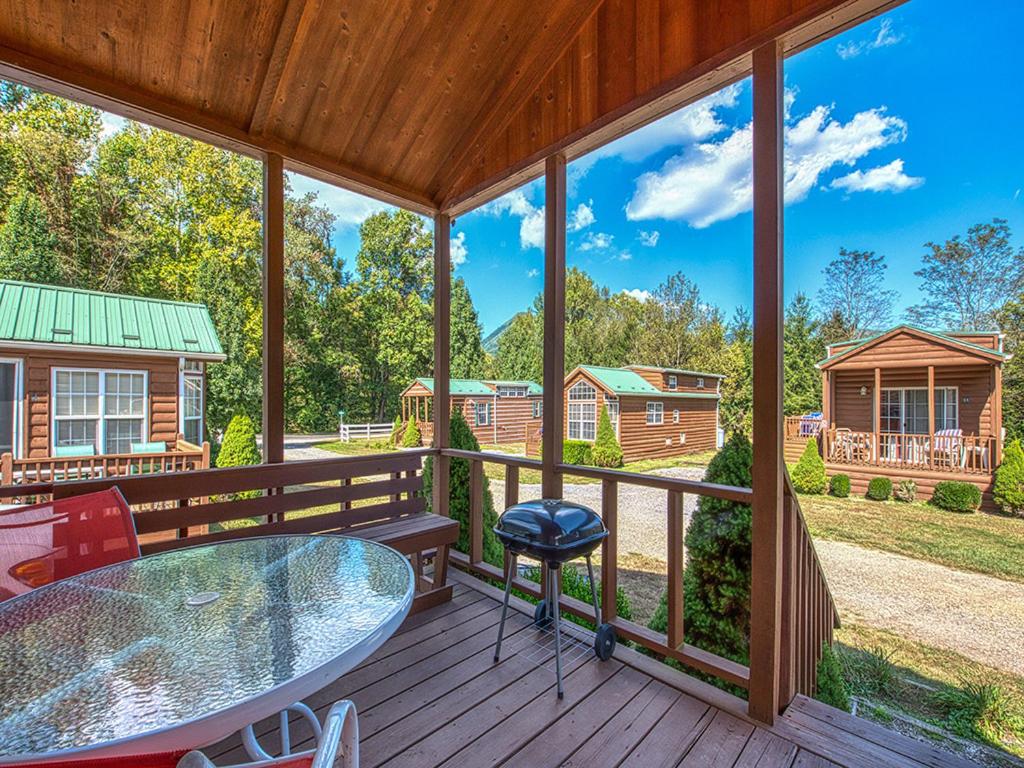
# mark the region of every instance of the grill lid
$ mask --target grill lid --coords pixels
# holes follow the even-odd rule
[[[525,544],[551,548],[567,548],[586,541],[603,539],[607,534],[601,517],[588,507],[568,501],[553,499],[540,499],[520,503],[509,508],[501,515],[495,528],[496,533],[504,540],[513,539]]]

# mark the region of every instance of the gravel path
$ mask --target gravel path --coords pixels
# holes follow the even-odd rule
[[[903,556],[876,551],[841,542],[819,540],[815,543],[843,620],[889,630],[936,647],[953,650],[979,662],[1024,676],[1024,584],[957,570]],[[634,553],[664,562],[666,558],[665,493],[660,490],[622,484],[619,488],[619,549],[622,556]],[[601,484],[566,484],[565,496],[583,504],[600,509]],[[660,475],[700,479],[704,471],[696,467],[656,471]],[[696,504],[696,495],[686,493],[684,505],[687,525]],[[539,485],[522,485],[520,495],[523,499],[539,497]],[[503,499],[503,482],[491,481],[495,501]]]

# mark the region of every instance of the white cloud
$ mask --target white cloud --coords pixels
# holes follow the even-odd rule
[[[577,247],[581,251],[588,251],[605,250],[611,247],[614,240],[614,236],[610,234],[601,232],[589,232],[585,237],[581,244]]]
[[[629,220],[668,219],[683,220],[698,229],[750,210],[752,206],[752,124],[747,123],[719,141],[697,144],[666,161],[661,169],[643,174],[638,178],[633,196],[625,208]],[[862,111],[845,123],[832,118],[830,107],[819,106],[786,128],[785,195],[787,204],[802,201],[818,183],[822,175],[835,166],[851,166],[877,148],[904,141],[906,135],[906,123],[898,117],[887,115],[884,107]]]
[[[921,177],[912,177],[905,174],[903,170],[904,163],[902,159],[897,159],[887,164],[864,171],[858,170],[833,180],[830,187],[845,190],[849,192],[869,191],[876,192],[899,192],[920,186],[925,180]]]
[[[528,270],[526,274],[528,278],[537,278],[540,274],[540,270],[536,268],[533,268]]]
[[[595,223],[596,219],[592,211],[593,201],[592,199],[585,203],[580,203],[572,213],[569,218],[568,227],[569,231],[574,232],[579,231]]]
[[[457,267],[467,262],[468,252],[465,242],[465,232],[459,232],[450,240],[450,259],[453,266]]]
[[[100,140],[102,141],[107,139],[124,128],[128,121],[126,118],[106,112],[101,112],[101,123]]]
[[[643,289],[625,289],[620,292],[643,303],[649,301],[653,297],[651,292]]]
[[[885,17],[880,23],[874,38],[838,44],[836,50],[841,59],[848,60],[873,50],[894,45],[902,41],[905,36],[892,30],[892,19]]]
[[[1017,188],[1019,189],[1016,189],[1013,196],[1013,200],[1015,201],[1019,199],[1022,191],[1021,188]]]
[[[523,249],[532,247],[540,249],[544,247],[544,230],[545,226],[544,207],[536,207],[528,199],[523,189],[517,189],[488,203],[479,209],[484,212],[496,216],[507,214],[520,218],[520,244]]]
[[[616,260],[621,261],[628,261],[632,260],[632,253],[626,250],[622,250],[616,257]]]
[[[647,231],[642,229],[638,234],[638,238],[643,246],[648,247],[656,247],[660,237],[660,232],[657,230]]]
[[[340,228],[356,227],[372,214],[386,210],[390,211],[395,210],[393,206],[359,194],[294,173],[289,173],[288,177],[292,190],[300,196],[310,192],[317,193],[319,202],[328,208],[336,219],[336,225]]]

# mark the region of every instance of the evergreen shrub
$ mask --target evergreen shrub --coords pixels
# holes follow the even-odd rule
[[[995,473],[995,477],[993,493],[994,500],[999,509],[1005,513],[1024,517],[1024,450],[1019,439],[1015,439],[1005,447],[1001,463]]]
[[[882,501],[888,500],[892,494],[892,483],[891,479],[884,477],[875,477],[870,480],[867,488],[866,497],[871,500]]]
[[[829,493],[833,496],[839,498],[845,498],[849,496],[851,488],[851,484],[849,476],[845,474],[836,474],[830,479],[829,488]]]
[[[595,466],[611,468],[621,467],[623,463],[623,452],[617,439],[605,406],[602,404],[598,423],[595,442],[592,449],[592,461]]]
[[[972,483],[960,481],[941,481],[935,485],[931,500],[931,504],[947,511],[963,513],[970,513],[975,511],[981,506],[982,496],[980,489]]]
[[[815,440],[808,440],[799,461],[793,469],[791,477],[795,489],[798,493],[815,495],[824,493],[827,487],[827,481],[825,465],[821,457]]]

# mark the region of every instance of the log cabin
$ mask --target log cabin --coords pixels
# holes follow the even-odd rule
[[[820,417],[787,417],[786,451],[788,460],[796,461],[808,438],[817,439],[829,473],[849,474],[854,493],[863,493],[870,478],[879,476],[915,481],[919,498],[929,499],[936,483],[942,480],[965,480],[978,486],[989,501],[994,469],[1000,462],[1003,442],[1002,417],[1002,364],[1010,357],[1003,351],[1002,336],[999,332],[942,333],[903,324],[874,335],[829,345],[826,358],[817,364],[822,374],[823,406]]]
[[[205,423],[206,365],[226,359],[206,306],[15,281],[1,280],[0,285],[0,447],[5,480],[33,481],[53,477],[62,479],[141,470],[199,468],[208,464],[209,446],[204,444]]]
[[[539,427],[542,416],[542,388],[533,381],[517,381],[466,379],[450,379],[449,390],[450,412],[460,411],[480,444],[499,445],[522,443],[526,440],[527,431]],[[432,437],[431,405],[434,395],[434,379],[422,376],[413,382],[401,393],[403,424],[412,416],[419,422],[423,440],[428,443]]]
[[[668,457],[714,449],[717,445],[718,411],[722,374],[640,365],[617,368],[586,365],[577,367],[566,376],[563,394],[565,439],[594,441],[601,407],[606,408],[627,462],[647,458]]]

